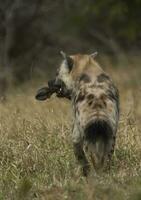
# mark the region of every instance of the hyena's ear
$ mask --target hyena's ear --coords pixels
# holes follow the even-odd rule
[[[98,52],[95,52],[89,55],[94,59],[95,59],[96,55],[97,57]]]
[[[60,51],[60,53],[65,61],[66,61],[67,66],[69,70],[70,71],[71,71],[74,63],[72,58],[71,57],[66,55],[67,54],[62,51]]]

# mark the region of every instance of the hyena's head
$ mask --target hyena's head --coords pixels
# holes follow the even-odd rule
[[[57,93],[57,97],[64,97],[70,99],[71,99],[73,90],[75,87],[77,80],[81,77],[85,78],[86,81],[91,78],[89,78],[85,73],[82,72],[86,71],[88,72],[89,71],[91,67],[90,68],[91,64],[93,69],[95,64],[97,67],[97,63],[94,60],[94,59],[97,54],[97,52],[94,53],[90,55],[79,54],[71,55],[73,56],[68,56],[63,52],[61,52],[62,57],[63,55],[63,60],[60,66],[57,70],[56,77],[53,79],[48,81],[48,87],[44,87],[37,91],[36,98],[38,100],[45,100],[50,97],[53,93]]]
[[[71,92],[75,85],[77,79],[81,74],[82,76],[83,71],[87,70],[87,69],[90,65],[90,63],[97,66],[97,64],[94,60],[94,59],[97,54],[97,52],[94,53],[90,55],[78,54],[69,56],[65,54],[65,53],[61,51],[61,54],[63,58],[63,60],[60,66],[57,70],[57,72],[55,80],[55,84],[57,85],[62,84],[65,89]]]

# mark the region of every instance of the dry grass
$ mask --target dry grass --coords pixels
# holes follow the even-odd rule
[[[110,174],[91,175],[87,181],[81,175],[77,164],[74,157],[71,141],[71,110],[68,100],[61,100],[54,97],[45,102],[36,102],[34,96],[36,89],[30,89],[22,91],[18,90],[11,92],[6,103],[0,105],[0,200],[32,199],[43,200],[116,200],[136,199],[137,200],[141,199],[141,133],[141,120],[141,106],[140,102],[141,92],[140,86],[141,70],[134,67],[129,70],[119,69],[114,70],[107,69],[113,76],[119,86],[121,97],[121,115],[117,139],[116,149],[113,158],[111,170]]]

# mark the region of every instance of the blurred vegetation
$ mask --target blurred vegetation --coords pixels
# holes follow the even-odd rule
[[[58,53],[61,49],[65,50],[69,53],[86,52],[91,52],[97,50],[102,54],[107,54],[111,56],[115,56],[118,60],[125,58],[124,54],[128,51],[137,53],[141,46],[141,31],[140,20],[141,14],[140,10],[141,4],[140,0],[131,1],[127,0],[126,1],[102,0],[101,1],[95,0],[80,0],[76,1],[70,0],[53,0],[55,1],[47,0],[0,0],[0,64],[2,73],[5,77],[9,72],[15,77],[18,82],[22,82],[31,78],[32,72],[37,70],[47,71],[49,76],[56,63],[56,59],[60,58]]]
[[[102,42],[103,48],[107,40],[112,40],[116,42],[123,48],[127,49],[131,44],[135,47],[141,45],[140,22],[141,13],[140,12],[141,0],[130,1],[126,0],[127,1],[115,1],[111,0],[103,1],[105,0],[100,1],[96,0],[94,1],[80,0],[76,2],[72,2],[68,3],[67,17],[70,21],[67,23],[71,25],[71,29],[77,29],[81,36],[84,36],[86,40],[91,40],[91,36],[95,38],[95,43]]]

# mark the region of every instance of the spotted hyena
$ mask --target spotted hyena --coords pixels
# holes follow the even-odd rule
[[[56,85],[60,85],[60,90],[65,91],[64,94],[65,97],[65,92],[70,94],[72,104],[73,112],[73,123],[72,140],[74,149],[74,153],[79,163],[81,164],[84,175],[87,175],[89,171],[89,164],[88,160],[92,160],[91,161],[95,169],[101,169],[109,161],[114,150],[117,129],[119,117],[119,97],[118,90],[115,86],[112,80],[107,73],[105,73],[95,60],[95,53],[91,55],[85,55],[79,54],[68,56],[62,52],[63,58],[64,58],[57,73],[54,83]]]

